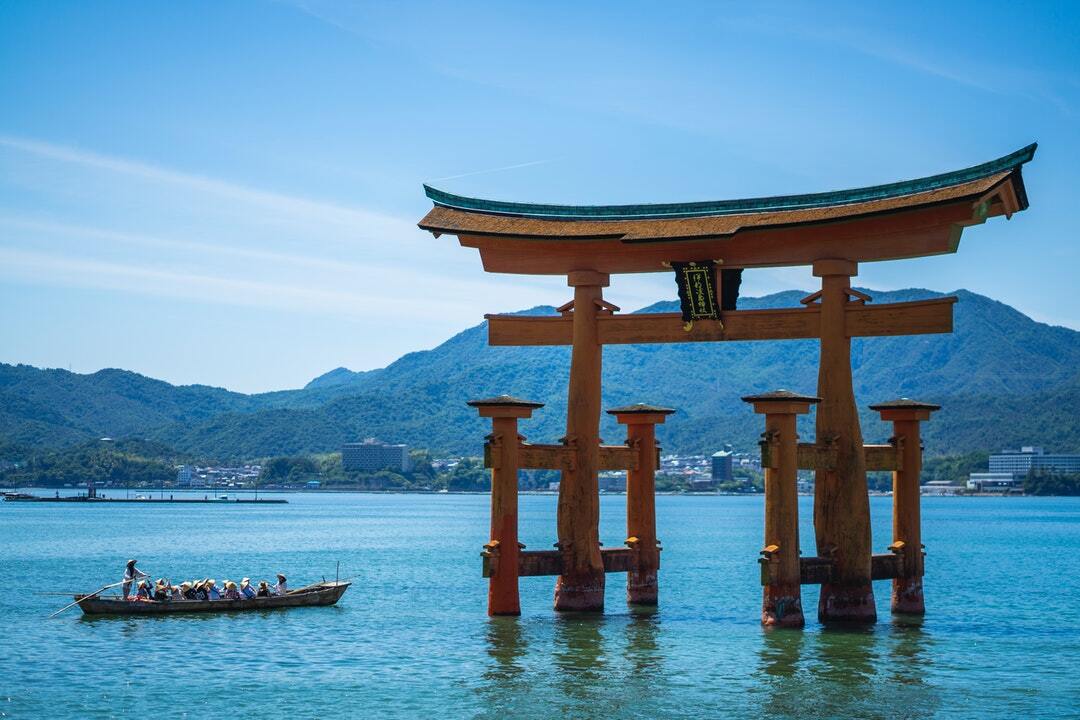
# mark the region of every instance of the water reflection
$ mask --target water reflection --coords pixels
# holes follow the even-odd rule
[[[763,628],[763,641],[760,656],[761,668],[766,674],[781,679],[791,677],[797,670],[802,651],[804,631],[784,628]]]
[[[630,667],[637,673],[645,672],[660,673],[663,657],[658,641],[660,617],[657,607],[632,607],[626,627],[625,657]]]
[[[883,718],[895,717],[899,710],[907,718],[932,717],[940,707],[939,691],[927,680],[931,660],[930,639],[922,627],[921,618],[906,618],[870,627],[825,626],[815,631],[764,630],[759,655],[759,667],[767,698],[762,709],[764,716],[773,718],[840,717]]]
[[[487,631],[487,653],[494,662],[490,663],[484,674],[484,679],[496,683],[512,681],[525,671],[521,661],[528,648],[521,622],[518,617],[494,617],[489,619]]]
[[[608,663],[604,650],[604,640],[602,631],[606,617],[601,613],[562,614],[554,620],[554,660],[563,692],[567,697],[582,700],[587,700],[605,686],[604,677]]]
[[[516,617],[492,617],[487,620],[486,638],[486,651],[491,661],[487,663],[481,678],[482,682],[476,690],[481,697],[479,717],[504,718],[508,716],[518,717],[522,707],[528,707],[530,687],[524,661],[529,649],[529,642],[521,620]]]
[[[763,717],[774,718],[806,717],[807,701],[807,673],[799,673],[804,651],[804,631],[782,628],[763,628],[759,660],[761,682],[766,692],[766,699],[762,708]]]

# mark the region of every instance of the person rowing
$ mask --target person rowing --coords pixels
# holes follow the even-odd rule
[[[122,594],[126,600],[130,595],[131,584],[141,578],[149,577],[148,573],[144,573],[136,568],[136,564],[137,560],[131,558],[126,565],[123,577]]]

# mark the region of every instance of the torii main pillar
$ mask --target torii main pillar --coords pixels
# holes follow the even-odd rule
[[[871,580],[871,536],[869,503],[863,442],[853,390],[850,347],[851,337],[845,323],[851,293],[850,279],[858,273],[856,263],[838,258],[814,261],[813,274],[823,279],[820,300],[820,352],[818,394],[822,399],[816,413],[816,442],[836,447],[834,468],[817,470],[815,474],[814,521],[818,555],[831,558],[833,565],[831,580],[822,584],[819,600],[819,621],[876,622],[876,610]]]
[[[572,448],[572,466],[561,474],[558,505],[558,545],[563,558],[563,573],[558,577],[555,589],[554,608],[561,611],[602,611],[604,606],[605,573],[599,540],[599,492],[598,485],[601,401],[602,346],[599,340],[597,315],[603,301],[602,288],[609,284],[609,275],[589,270],[581,270],[568,273],[568,285],[574,288],[572,319],[572,350],[568,396],[566,444]]]

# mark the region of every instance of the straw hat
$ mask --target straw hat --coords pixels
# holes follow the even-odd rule
[[[187,590],[192,588],[192,584],[190,582],[184,581],[186,582],[182,582],[180,586],[181,590]]]
[[[236,589],[237,586],[236,586],[235,582],[229,581],[228,580],[225,584],[226,589],[231,590]]]
[[[214,586],[217,584],[216,583],[215,579],[208,579],[205,583],[209,586]]]
[[[134,559],[130,559],[127,561],[127,565],[133,565],[138,561]]]
[[[264,580],[259,582],[259,587],[262,588],[267,587],[268,585],[267,581]]]
[[[241,582],[241,586],[246,586],[250,584],[250,578],[244,577]]]
[[[286,581],[287,579],[285,575],[279,572],[276,576],[279,581]]]

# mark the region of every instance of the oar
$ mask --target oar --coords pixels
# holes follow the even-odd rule
[[[95,592],[82,597],[67,605],[49,616],[50,619],[85,600],[89,599],[98,595],[106,590],[123,584],[131,581],[126,581],[122,580],[122,581],[105,586]]]

